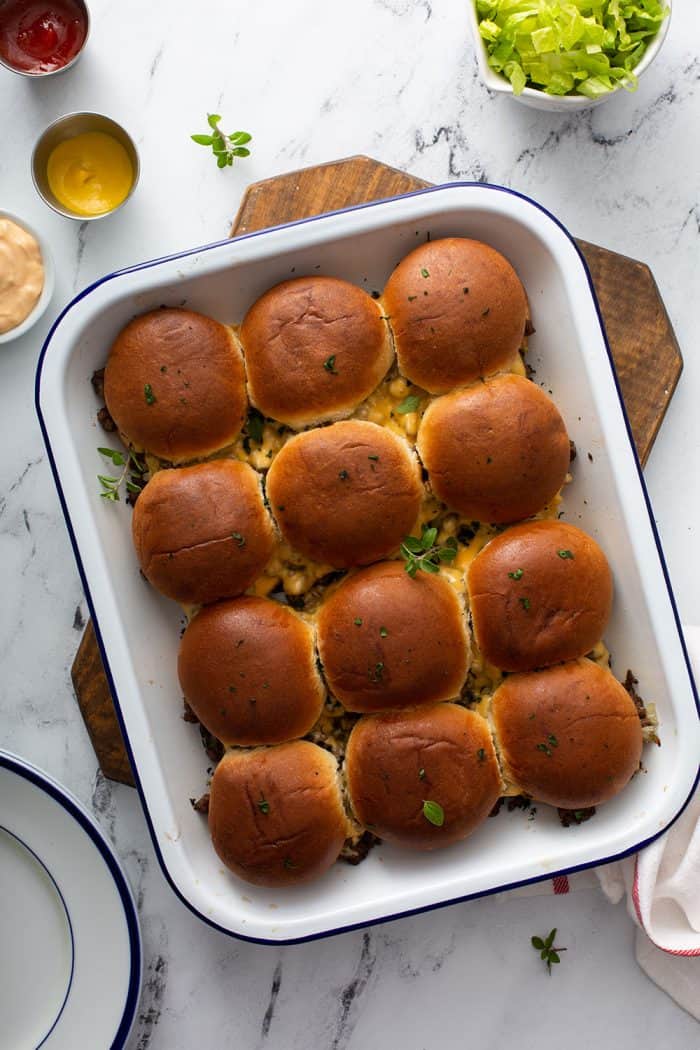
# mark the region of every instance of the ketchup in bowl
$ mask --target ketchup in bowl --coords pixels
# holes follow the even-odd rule
[[[85,6],[77,0],[0,0],[0,60],[15,70],[33,75],[39,75],[55,72],[65,67],[75,59],[82,48],[87,34],[88,20]]]

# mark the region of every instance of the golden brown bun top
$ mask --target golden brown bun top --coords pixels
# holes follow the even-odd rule
[[[275,747],[245,752],[231,752],[224,756],[215,771],[210,790],[209,825],[214,846],[223,863],[233,872],[248,882],[272,887],[296,884],[318,877],[331,866],[338,856],[349,831],[338,783],[336,760],[330,753],[309,742],[297,741]]]
[[[252,468],[236,460],[220,459],[194,466],[158,471],[139,496],[134,509],[132,531],[135,548],[143,573],[161,593],[182,603],[203,604],[241,594],[263,570],[273,551],[275,536],[271,520],[264,504],[259,477]]]
[[[612,578],[606,557],[596,542],[579,528],[561,521],[537,521],[512,527],[491,541],[472,562],[468,572],[468,587],[474,632],[477,644],[486,660],[503,671],[531,670],[585,655],[601,639],[610,614],[612,598]]]
[[[400,369],[411,381],[433,393],[443,393],[495,371],[507,363],[522,345],[528,312],[527,297],[517,274],[507,259],[487,244],[466,238],[446,238],[422,244],[407,255],[394,270],[384,290],[383,301],[394,335]]]
[[[316,664],[312,628],[289,608],[271,600],[249,596],[238,598],[204,607],[189,624],[181,640],[178,662],[178,674],[184,695],[197,717],[210,732],[225,744],[253,745],[278,743],[301,736],[309,731],[320,715],[324,697],[324,690]]]
[[[405,571],[405,562],[381,562],[347,577],[324,601],[317,618],[317,633],[320,656],[330,690],[348,710],[364,712],[449,699],[458,696],[466,677],[469,664],[469,645],[464,609],[453,587],[443,576],[419,573],[412,579]]]
[[[454,704],[436,704],[405,711],[365,716],[354,727],[349,739],[346,757],[346,774],[351,805],[358,819],[381,838],[418,849],[427,850],[445,846],[464,838],[486,819],[501,792],[502,783],[488,724],[479,714]],[[444,823],[439,827],[427,820],[424,810],[425,801],[439,804],[444,814]]]
[[[449,506],[472,520],[496,523],[517,521],[537,513],[555,496],[564,482],[569,467],[570,449],[568,434],[556,406],[533,382],[514,375],[503,375],[436,399],[425,412],[418,436],[418,451],[429,475],[434,494]]]
[[[370,422],[350,420],[301,434],[290,439],[273,461],[267,477],[267,492],[272,511],[285,538],[295,549],[318,562],[340,568],[369,563],[391,554],[415,525],[423,492],[418,463],[406,442],[386,429]]]
[[[193,311],[179,308],[162,308],[136,317],[120,332],[111,348],[105,370],[104,387],[106,405],[120,432],[128,442],[165,460],[183,462],[213,453],[234,441],[243,426],[247,408],[243,360],[231,330],[211,319]]]
[[[494,694],[492,702],[493,726],[507,778],[520,791],[548,804],[567,809],[582,809],[602,803],[622,790],[639,766],[642,749],[642,729],[633,700],[610,672],[584,658],[542,671],[509,676]]]
[[[327,276],[308,276],[286,281],[269,290],[255,302],[246,315],[239,332],[245,358],[251,401],[266,415],[298,429],[307,425],[340,418],[349,414],[378,385],[390,366],[393,356],[390,334],[377,303],[364,291],[346,281]]]

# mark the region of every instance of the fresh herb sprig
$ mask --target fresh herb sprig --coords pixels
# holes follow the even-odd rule
[[[410,535],[404,538],[400,551],[406,562],[405,570],[413,579],[419,570],[432,574],[437,574],[441,563],[452,563],[456,557],[458,552],[457,540],[453,537],[449,537],[442,546],[437,543],[438,529],[434,527],[423,526],[421,538]]]
[[[558,964],[561,962],[559,953],[567,950],[566,948],[554,946],[554,940],[558,929],[554,928],[550,932],[548,936],[544,939],[538,936],[531,936],[531,946],[540,953],[540,958],[545,962],[548,972],[551,976],[551,968],[552,964]]]
[[[210,147],[217,160],[218,167],[222,168],[232,165],[235,157],[246,157],[250,155],[250,150],[246,148],[246,144],[250,142],[252,137],[248,132],[237,131],[227,135],[218,127],[222,116],[215,114],[208,114],[207,119],[211,132],[210,134],[194,134],[190,136],[194,142],[203,146]]]
[[[103,490],[99,495],[105,500],[115,502],[120,500],[119,492],[123,483],[127,492],[136,495],[142,490],[144,482],[143,477],[147,470],[146,466],[142,465],[131,451],[124,452],[104,447],[98,447],[97,451],[103,456],[111,461],[114,466],[123,468],[121,472],[117,477],[106,475],[98,474],[97,477]]]

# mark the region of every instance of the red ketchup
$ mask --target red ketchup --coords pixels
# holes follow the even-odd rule
[[[81,49],[87,33],[87,18],[85,8],[75,0],[0,0],[0,57],[8,65],[20,71],[36,75],[56,71],[66,66],[74,59]]]

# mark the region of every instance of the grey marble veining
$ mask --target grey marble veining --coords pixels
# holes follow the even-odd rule
[[[432,0],[257,1],[202,0],[194,5],[92,0],[93,29],[87,53],[69,74],[34,84],[0,69],[0,204],[38,225],[53,247],[57,269],[56,299],[33,333],[0,349],[0,662],[0,743],[42,766],[73,790],[94,812],[125,864],[139,906],[145,947],[144,990],[130,1050],[190,1050],[195,1047],[296,1050],[447,1050],[555,1045],[686,1050],[699,1044],[698,1026],[642,975],[633,959],[631,921],[593,889],[565,897],[491,898],[296,947],[274,948],[239,943],[205,926],[180,904],[159,872],[136,793],[101,777],[72,694],[69,669],[87,613],[33,409],[34,370],[41,342],[61,307],[92,280],[118,267],[225,236],[247,183],[296,167],[363,151],[434,182],[462,179],[496,182],[534,196],[578,235],[651,263],[686,355],[685,373],[646,472],[683,619],[700,623],[700,576],[696,558],[700,489],[692,464],[700,451],[700,357],[695,353],[700,235],[700,9],[690,0],[676,0],[668,42],[634,96],[621,93],[601,108],[571,116],[535,112],[489,94],[481,85],[468,36],[464,4]],[[29,153],[40,129],[61,113],[82,107],[109,113],[129,126],[141,149],[142,181],[127,209],[99,223],[73,223],[49,212],[36,197],[29,176]],[[252,158],[222,173],[188,135],[203,130],[208,109],[222,113],[224,126],[248,128],[254,135]],[[568,950],[556,975],[548,978],[528,940],[556,925]]]

